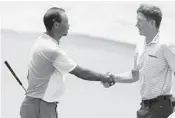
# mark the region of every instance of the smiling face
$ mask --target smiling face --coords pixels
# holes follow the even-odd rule
[[[57,37],[66,36],[68,32],[69,28],[68,17],[66,14],[64,9],[55,7],[50,8],[45,14],[44,17],[43,21],[44,19],[44,22],[47,32],[53,32],[50,34],[54,34]]]
[[[62,17],[61,25],[63,32],[63,36],[66,36],[68,34],[69,26],[70,26],[68,22],[68,18],[66,14],[64,13]]]
[[[149,23],[152,21],[147,20],[145,16],[140,12],[138,12],[137,15],[137,20],[136,27],[138,28],[139,32],[139,34],[145,36],[149,35],[149,33],[152,28],[152,23]]]
[[[59,23],[58,21],[54,22],[53,29],[55,32],[61,36],[66,36],[68,34],[69,26],[70,26],[68,22],[68,18],[66,14],[64,13],[66,12],[63,12],[59,15],[61,16],[61,20]]]
[[[146,37],[151,37],[149,36],[155,33],[153,32],[157,32],[159,29],[162,18],[162,13],[159,7],[153,5],[145,4],[141,4],[139,8],[137,10],[137,22],[136,27],[138,28],[139,32],[139,34]]]

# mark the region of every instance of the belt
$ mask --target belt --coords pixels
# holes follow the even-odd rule
[[[59,102],[48,102],[40,98],[36,98],[28,96],[26,96],[26,99],[30,99],[41,100],[47,103],[52,103],[59,104]]]
[[[150,106],[151,105],[154,103],[155,103],[162,100],[171,100],[172,96],[173,95],[162,95],[160,96],[159,96],[155,98],[146,100],[142,100],[142,104],[143,103]]]

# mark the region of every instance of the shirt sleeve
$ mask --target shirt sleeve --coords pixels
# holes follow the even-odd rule
[[[134,53],[134,69],[136,69],[138,65],[138,53],[137,46]]]
[[[167,59],[168,64],[174,73],[175,71],[175,45],[169,44],[170,45],[165,45],[164,48],[164,54],[166,61]]]
[[[72,71],[72,70],[76,68],[77,64],[70,58],[66,55],[66,53],[61,50],[58,49],[57,52],[57,54],[53,62],[52,62],[54,67],[59,71],[66,73],[68,73]]]
[[[141,43],[137,43],[139,44],[136,44],[136,47],[134,51],[134,69],[139,70],[142,68],[143,64],[140,62],[142,62],[141,59],[141,53],[143,53],[143,49],[142,48],[144,47],[140,47],[143,45]]]

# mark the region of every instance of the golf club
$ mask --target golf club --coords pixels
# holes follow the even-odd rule
[[[17,81],[22,87],[24,90],[25,92],[26,90],[22,83],[17,76],[7,61],[4,62],[5,64],[13,75]]]

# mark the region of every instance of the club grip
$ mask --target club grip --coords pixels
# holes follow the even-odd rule
[[[11,67],[8,63],[7,61],[4,62],[5,64],[11,72],[20,85],[22,85],[21,81],[19,79],[16,75]]]

